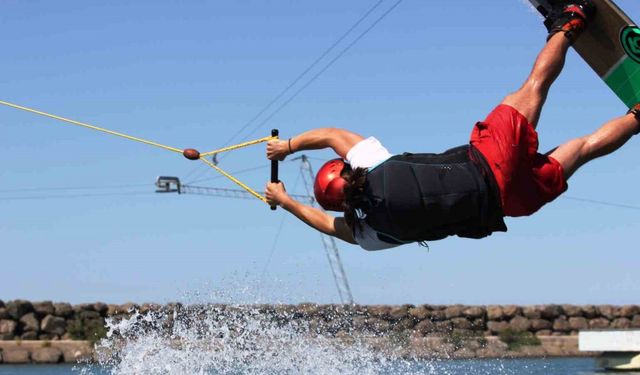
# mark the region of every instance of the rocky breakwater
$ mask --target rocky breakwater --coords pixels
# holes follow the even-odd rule
[[[12,364],[33,362],[38,363],[57,363],[64,362],[73,363],[83,359],[90,359],[93,354],[92,342],[86,339],[103,336],[105,331],[104,322],[107,311],[106,305],[100,303],[73,306],[67,303],[38,302],[34,303],[23,300],[4,302],[0,299],[0,363]]]
[[[320,336],[345,341],[357,341],[393,355],[420,358],[467,358],[562,356],[586,355],[578,351],[577,334],[579,330],[611,328],[621,329],[640,328],[640,306],[584,305],[490,306],[442,305],[322,305],[309,303],[296,305],[222,305],[142,304],[109,305],[102,303],[71,305],[67,303],[17,301],[0,302],[0,363],[37,362],[72,362],[80,358],[91,357],[92,344],[106,335],[105,320],[110,317],[116,322],[126,319],[138,319],[140,325],[152,324],[139,332],[157,331],[159,335],[173,336],[177,327],[194,329],[206,340],[216,336],[210,332],[220,329],[225,332],[242,331],[248,326],[287,327],[303,337]],[[154,319],[139,319],[149,314],[153,315]]]

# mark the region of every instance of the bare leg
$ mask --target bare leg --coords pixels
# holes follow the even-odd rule
[[[591,160],[608,154],[618,149],[629,140],[632,136],[640,131],[640,121],[631,114],[627,115],[611,120],[593,133],[589,135],[575,139],[563,144],[550,152],[549,155],[558,161],[563,167],[567,179],[581,166]]]
[[[552,36],[540,53],[529,76],[520,89],[516,92],[507,96],[502,103],[512,107],[525,116],[532,125],[536,127],[539,119],[542,107],[547,97],[548,92],[552,84],[559,75],[564,65],[567,51],[572,42],[565,36],[563,32],[559,32]]]

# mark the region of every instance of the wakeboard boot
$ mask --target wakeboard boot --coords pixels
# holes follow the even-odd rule
[[[552,10],[544,22],[544,24],[549,31],[548,40],[554,35],[559,32],[563,32],[566,37],[573,43],[593,18],[595,16],[596,8],[592,0],[558,0],[553,2],[553,6]]]

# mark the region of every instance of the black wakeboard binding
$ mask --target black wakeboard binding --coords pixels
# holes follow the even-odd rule
[[[563,32],[566,37],[573,43],[582,31],[586,28],[588,24],[595,16],[596,8],[592,0],[557,0],[552,2],[552,9],[550,13],[547,17],[544,23],[549,32],[547,39],[548,40],[554,35],[559,32]]]

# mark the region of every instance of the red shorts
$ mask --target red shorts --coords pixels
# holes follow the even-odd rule
[[[481,152],[492,170],[500,192],[503,212],[506,216],[525,216],[534,213],[545,204],[553,200],[567,189],[567,184],[563,169],[558,161],[548,156],[538,153],[538,135],[534,128],[522,114],[512,107],[501,104],[494,109],[483,122],[478,122],[473,129],[471,136],[471,144]]]

